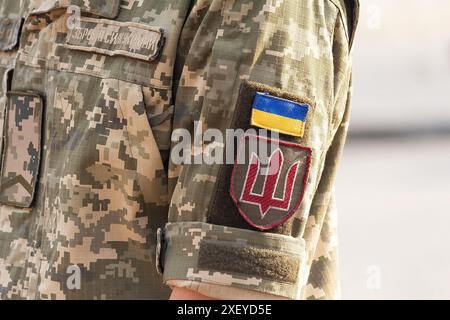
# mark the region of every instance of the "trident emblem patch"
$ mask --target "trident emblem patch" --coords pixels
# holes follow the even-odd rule
[[[281,141],[276,141],[261,137],[246,135],[241,142],[231,178],[231,186],[230,193],[240,213],[247,222],[254,227],[261,230],[269,230],[281,224],[291,217],[299,207],[302,200],[311,162],[311,149],[287,142]],[[262,159],[266,157],[265,164]],[[268,158],[268,151],[271,151]]]

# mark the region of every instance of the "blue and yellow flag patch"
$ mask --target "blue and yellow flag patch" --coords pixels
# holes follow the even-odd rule
[[[251,125],[270,130],[276,131],[285,134],[298,137],[303,137],[305,132],[306,121],[310,105],[302,104],[267,94],[258,92],[255,97],[252,108]]]

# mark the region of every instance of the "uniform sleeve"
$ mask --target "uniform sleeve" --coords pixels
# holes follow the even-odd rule
[[[302,291],[302,298],[307,299],[340,299],[340,294],[338,260],[337,210],[335,202],[335,194],[332,186],[336,175],[339,161],[341,157],[347,136],[349,124],[351,95],[351,89],[348,90],[347,107],[343,119],[329,149],[322,178],[315,196],[323,201],[312,202],[316,204],[311,208],[303,237],[308,244],[307,251],[308,260],[306,264],[309,269],[305,272],[308,274],[308,280],[306,285]]]
[[[245,292],[249,298],[268,297],[299,299],[309,276],[312,258],[319,239],[311,234],[320,234],[325,215],[321,213],[330,200],[335,171],[327,172],[326,163],[337,162],[338,153],[329,152],[347,111],[347,94],[350,82],[349,31],[342,4],[337,1],[299,1],[295,0],[269,1],[204,1],[196,2],[186,22],[180,41],[180,50],[177,60],[179,79],[176,88],[173,141],[169,166],[169,178],[172,183],[171,202],[167,225],[159,233],[159,261],[166,284],[187,287],[216,298],[235,297],[238,292]],[[257,151],[241,158],[241,150],[246,150],[253,142],[258,144]],[[264,145],[270,149],[265,161],[261,150]],[[292,115],[290,106],[304,111]],[[245,132],[240,137],[232,136],[238,131]],[[274,163],[278,169],[271,173]],[[271,149],[273,141],[278,148]]]

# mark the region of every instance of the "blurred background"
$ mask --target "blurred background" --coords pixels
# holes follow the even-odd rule
[[[336,186],[339,215],[340,257],[342,292],[343,299],[450,299],[450,0],[361,0],[361,18],[354,50],[354,94],[351,130]]]

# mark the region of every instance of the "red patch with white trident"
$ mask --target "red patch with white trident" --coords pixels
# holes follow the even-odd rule
[[[311,163],[311,149],[292,143],[250,135],[246,135],[242,139],[239,148],[231,179],[231,195],[240,213],[247,222],[254,227],[261,230],[268,230],[276,227],[291,217],[299,208],[302,201]]]

